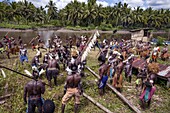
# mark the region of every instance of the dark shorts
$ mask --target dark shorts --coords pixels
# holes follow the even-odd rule
[[[41,113],[42,111],[42,107],[43,103],[42,98],[33,99],[29,98],[28,101],[28,106],[27,113],[34,113],[35,111],[36,106],[38,108],[38,112]]]
[[[53,78],[51,77],[56,78],[59,73],[59,71],[57,69],[53,70],[51,70],[47,69],[47,73],[46,77],[47,75],[47,80],[51,80]]]
[[[98,61],[101,61],[102,62],[106,60],[106,56],[103,54],[102,54],[98,57]]]
[[[28,57],[26,56],[20,56],[20,62],[26,61],[27,63],[28,61]]]

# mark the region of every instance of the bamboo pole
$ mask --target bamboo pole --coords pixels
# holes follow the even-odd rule
[[[98,107],[107,113],[114,113],[112,112],[108,109],[96,101],[91,97],[89,96],[85,93],[83,93],[83,96],[89,100]]]
[[[0,68],[3,68],[16,73],[25,77],[38,81],[38,80],[32,77],[25,74],[19,72],[11,69],[7,67],[0,65]],[[43,82],[45,85],[50,86],[50,85],[44,82]]]
[[[10,30],[8,30],[8,32],[4,35],[7,36],[9,34]],[[15,28],[14,27],[14,24],[13,27],[11,29]]]
[[[30,44],[38,38],[38,36],[37,36],[33,38],[32,38],[29,43]]]
[[[0,97],[0,101],[4,100],[4,99],[8,98],[13,94],[8,94]]]
[[[111,89],[124,101],[131,109],[137,113],[141,113],[141,111],[135,106],[130,103],[124,96],[113,87],[109,84],[107,82],[107,86]],[[86,67],[92,74],[98,78],[100,78],[98,74],[97,74],[92,70],[88,67],[86,65]]]

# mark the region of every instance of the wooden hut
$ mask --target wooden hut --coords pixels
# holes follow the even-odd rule
[[[152,29],[145,28],[143,29],[137,29],[129,31],[131,32],[131,39],[133,40],[140,41],[147,42],[151,39],[152,35],[152,33],[148,31]]]

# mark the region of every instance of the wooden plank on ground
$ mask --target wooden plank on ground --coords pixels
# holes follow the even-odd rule
[[[0,101],[10,97],[12,94],[8,94],[0,97]]]
[[[137,113],[141,113],[141,112],[137,107],[132,104],[119,92],[113,87],[109,84],[107,82],[107,86],[111,89],[124,101],[131,109]],[[97,74],[92,70],[88,67],[86,66],[87,69],[94,75],[99,79],[100,78],[98,74]]]
[[[114,113],[112,112],[108,109],[106,108],[102,105],[96,101],[91,97],[84,93],[83,92],[83,96],[89,100],[94,104],[107,113]]]

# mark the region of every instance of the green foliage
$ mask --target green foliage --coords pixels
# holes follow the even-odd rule
[[[157,44],[157,46],[162,46],[165,39],[166,38],[164,38],[160,36],[158,36],[157,39],[158,39]]]
[[[99,29],[104,31],[111,30],[112,29],[112,25],[111,24],[101,23],[101,26],[100,24]]]
[[[51,20],[50,23],[51,25],[58,26],[62,26],[61,22],[58,20]]]
[[[27,25],[22,25],[10,24],[4,23],[0,23],[0,27],[2,28],[6,28],[19,29],[31,29],[32,27],[33,26]]]
[[[117,29],[123,29],[125,27],[121,26],[117,26]]]
[[[66,29],[78,31],[79,30],[81,30],[80,26],[73,27],[71,26],[67,26]]]
[[[89,30],[95,29],[95,25],[94,24],[90,24],[88,27],[88,31]]]
[[[93,26],[84,27],[78,26],[73,27],[71,26],[67,26],[64,28],[71,30],[79,31],[80,30],[92,30],[96,28]]]
[[[78,2],[77,0],[71,1],[68,5],[67,3],[66,7],[60,10],[56,7],[56,3],[51,0],[46,5],[45,7],[40,6],[42,7],[37,8],[33,3],[26,0],[22,1],[16,2],[12,2],[7,4],[3,2],[0,2],[0,23],[15,23],[23,25],[27,25],[26,28],[35,28],[40,24],[48,24],[56,26],[64,26],[62,27],[69,26],[79,26],[84,28],[82,29],[92,29],[96,27],[97,26],[102,30],[112,30],[112,26],[118,29],[126,29],[143,28],[150,27],[148,28],[164,29],[168,29],[170,25],[170,13],[169,9],[163,9],[155,10],[151,8],[143,9],[141,7],[133,8],[128,7],[128,4],[124,3],[124,4],[120,2],[115,5],[112,7],[103,7],[102,5],[98,5],[95,0],[88,0],[88,3],[86,4],[83,2]],[[37,23],[32,26],[28,27],[32,23]],[[9,28],[11,27],[7,25],[5,27]],[[47,11],[44,9],[47,8]],[[24,27],[24,26],[22,26],[21,29]],[[21,27],[16,27],[19,28]],[[75,28],[78,29],[80,28]]]

